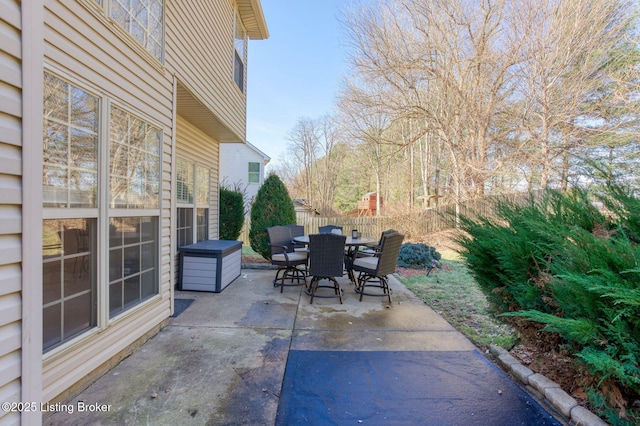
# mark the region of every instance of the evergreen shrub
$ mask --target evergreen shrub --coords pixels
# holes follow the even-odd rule
[[[462,227],[466,234],[458,240],[462,247],[462,253],[480,286],[489,298],[496,313],[519,317],[545,325],[545,331],[559,334],[565,342],[564,346],[598,381],[598,388],[587,390],[592,404],[607,421],[613,424],[639,424],[640,414],[633,403],[640,398],[640,297],[640,247],[637,240],[640,235],[640,200],[622,188],[612,187],[596,198],[607,208],[606,215],[594,206],[595,195],[583,190],[574,189],[565,193],[548,191],[538,200],[533,199],[521,206],[505,203],[498,206],[496,218],[462,219]]]
[[[403,243],[400,249],[397,265],[401,267],[415,269],[424,269],[435,264],[439,264],[441,257],[441,253],[437,252],[435,248],[422,243]]]
[[[279,225],[296,224],[296,218],[294,206],[285,186],[276,174],[271,174],[265,179],[256,196],[251,209],[251,225],[249,235],[250,244],[253,250],[260,254],[264,259],[270,259],[271,254],[267,228]]]
[[[244,194],[239,191],[228,189],[224,187],[220,187],[219,202],[219,232],[221,240],[238,240],[244,223],[245,212],[244,207]]]

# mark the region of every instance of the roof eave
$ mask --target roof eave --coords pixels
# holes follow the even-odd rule
[[[260,0],[237,0],[238,9],[246,31],[249,38],[253,40],[261,40],[269,38],[269,33]]]

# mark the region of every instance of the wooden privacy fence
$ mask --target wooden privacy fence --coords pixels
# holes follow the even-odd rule
[[[350,234],[353,229],[360,231],[362,235],[376,238],[381,235],[382,231],[389,229],[394,229],[404,234],[407,240],[418,240],[428,238],[429,234],[456,228],[456,207],[453,203],[444,206],[410,214],[393,216],[355,217],[318,217],[298,218],[297,224],[305,226],[305,234],[318,233],[318,227],[331,224],[342,226],[344,234]],[[492,217],[496,204],[501,201],[521,203],[531,198],[531,194],[518,193],[509,195],[489,196],[460,203],[457,210],[459,215],[473,218],[481,216]],[[250,221],[247,217],[239,238],[243,241],[243,245],[250,245],[249,239]]]

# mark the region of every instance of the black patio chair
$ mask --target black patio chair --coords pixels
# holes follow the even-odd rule
[[[382,231],[380,239],[377,245],[371,246],[361,250],[359,250],[356,254],[357,257],[374,256],[378,256],[382,242],[383,237],[386,235],[399,232],[393,229]]]
[[[305,271],[298,268],[299,265],[306,266],[308,256],[306,251],[294,251],[290,229],[284,226],[274,226],[267,229],[270,243],[271,253],[271,264],[278,266],[276,276],[273,282],[274,286],[280,286],[282,293],[284,286],[293,286],[306,285],[306,275]]]
[[[312,305],[314,297],[339,297],[340,303],[343,304],[342,291],[338,282],[335,277],[343,277],[343,267],[346,236],[328,233],[326,234],[315,234],[309,235],[309,275],[311,278],[309,291],[310,297],[310,302]],[[317,295],[316,293],[318,288],[330,288],[334,290],[335,295]],[[318,284],[323,280],[329,280],[332,284]]]
[[[291,224],[287,225],[284,226],[288,228],[289,228],[292,241],[294,237],[304,236],[305,234],[305,230],[303,225]],[[303,244],[296,244],[294,241],[294,251],[302,251],[306,252],[307,251],[307,247]]]
[[[399,252],[405,235],[397,233],[392,233],[383,236],[379,252],[377,256],[364,257],[356,258],[351,266],[353,271],[359,272],[356,287],[356,293],[360,294],[359,300],[362,301],[363,295],[378,296],[387,296],[390,304],[391,302],[391,291],[389,287],[387,276],[395,271]],[[367,287],[376,287],[383,291],[372,293],[367,291]]]
[[[323,226],[319,226],[319,232],[320,234],[331,233],[335,230],[339,230],[341,234],[343,229],[343,227],[342,226],[330,225],[327,225]]]

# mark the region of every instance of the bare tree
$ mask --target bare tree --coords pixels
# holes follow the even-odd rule
[[[615,96],[624,96],[621,90],[631,79],[637,81],[637,47],[623,48],[633,17],[631,2],[603,0],[550,1],[543,3],[531,0],[525,0],[520,3],[520,13],[514,16],[517,26],[531,25],[539,30],[527,36],[522,51],[526,60],[518,63],[518,90],[523,100],[520,123],[522,131],[529,140],[532,155],[529,159],[533,167],[532,173],[539,172],[539,185],[546,188],[554,178],[561,182],[561,187],[566,189],[572,154],[580,145],[601,143],[604,134],[614,138],[625,122],[607,117],[615,105],[617,115],[629,115],[632,106],[637,117],[637,102],[615,100]],[[630,60],[629,54],[636,58]]]
[[[299,175],[304,191],[304,197],[312,206],[315,201],[313,185],[314,179],[313,172],[313,168],[317,158],[317,154],[320,147],[320,136],[317,124],[313,119],[306,117],[300,117],[290,132],[288,138],[290,142],[288,152],[294,159],[299,171]]]
[[[316,176],[315,183],[315,188],[317,195],[317,209],[324,214],[331,214],[334,210],[334,200],[339,168],[341,167],[343,160],[344,143],[342,143],[342,136],[339,128],[333,116],[326,115],[317,120],[317,126],[319,129],[319,157],[315,165]]]

